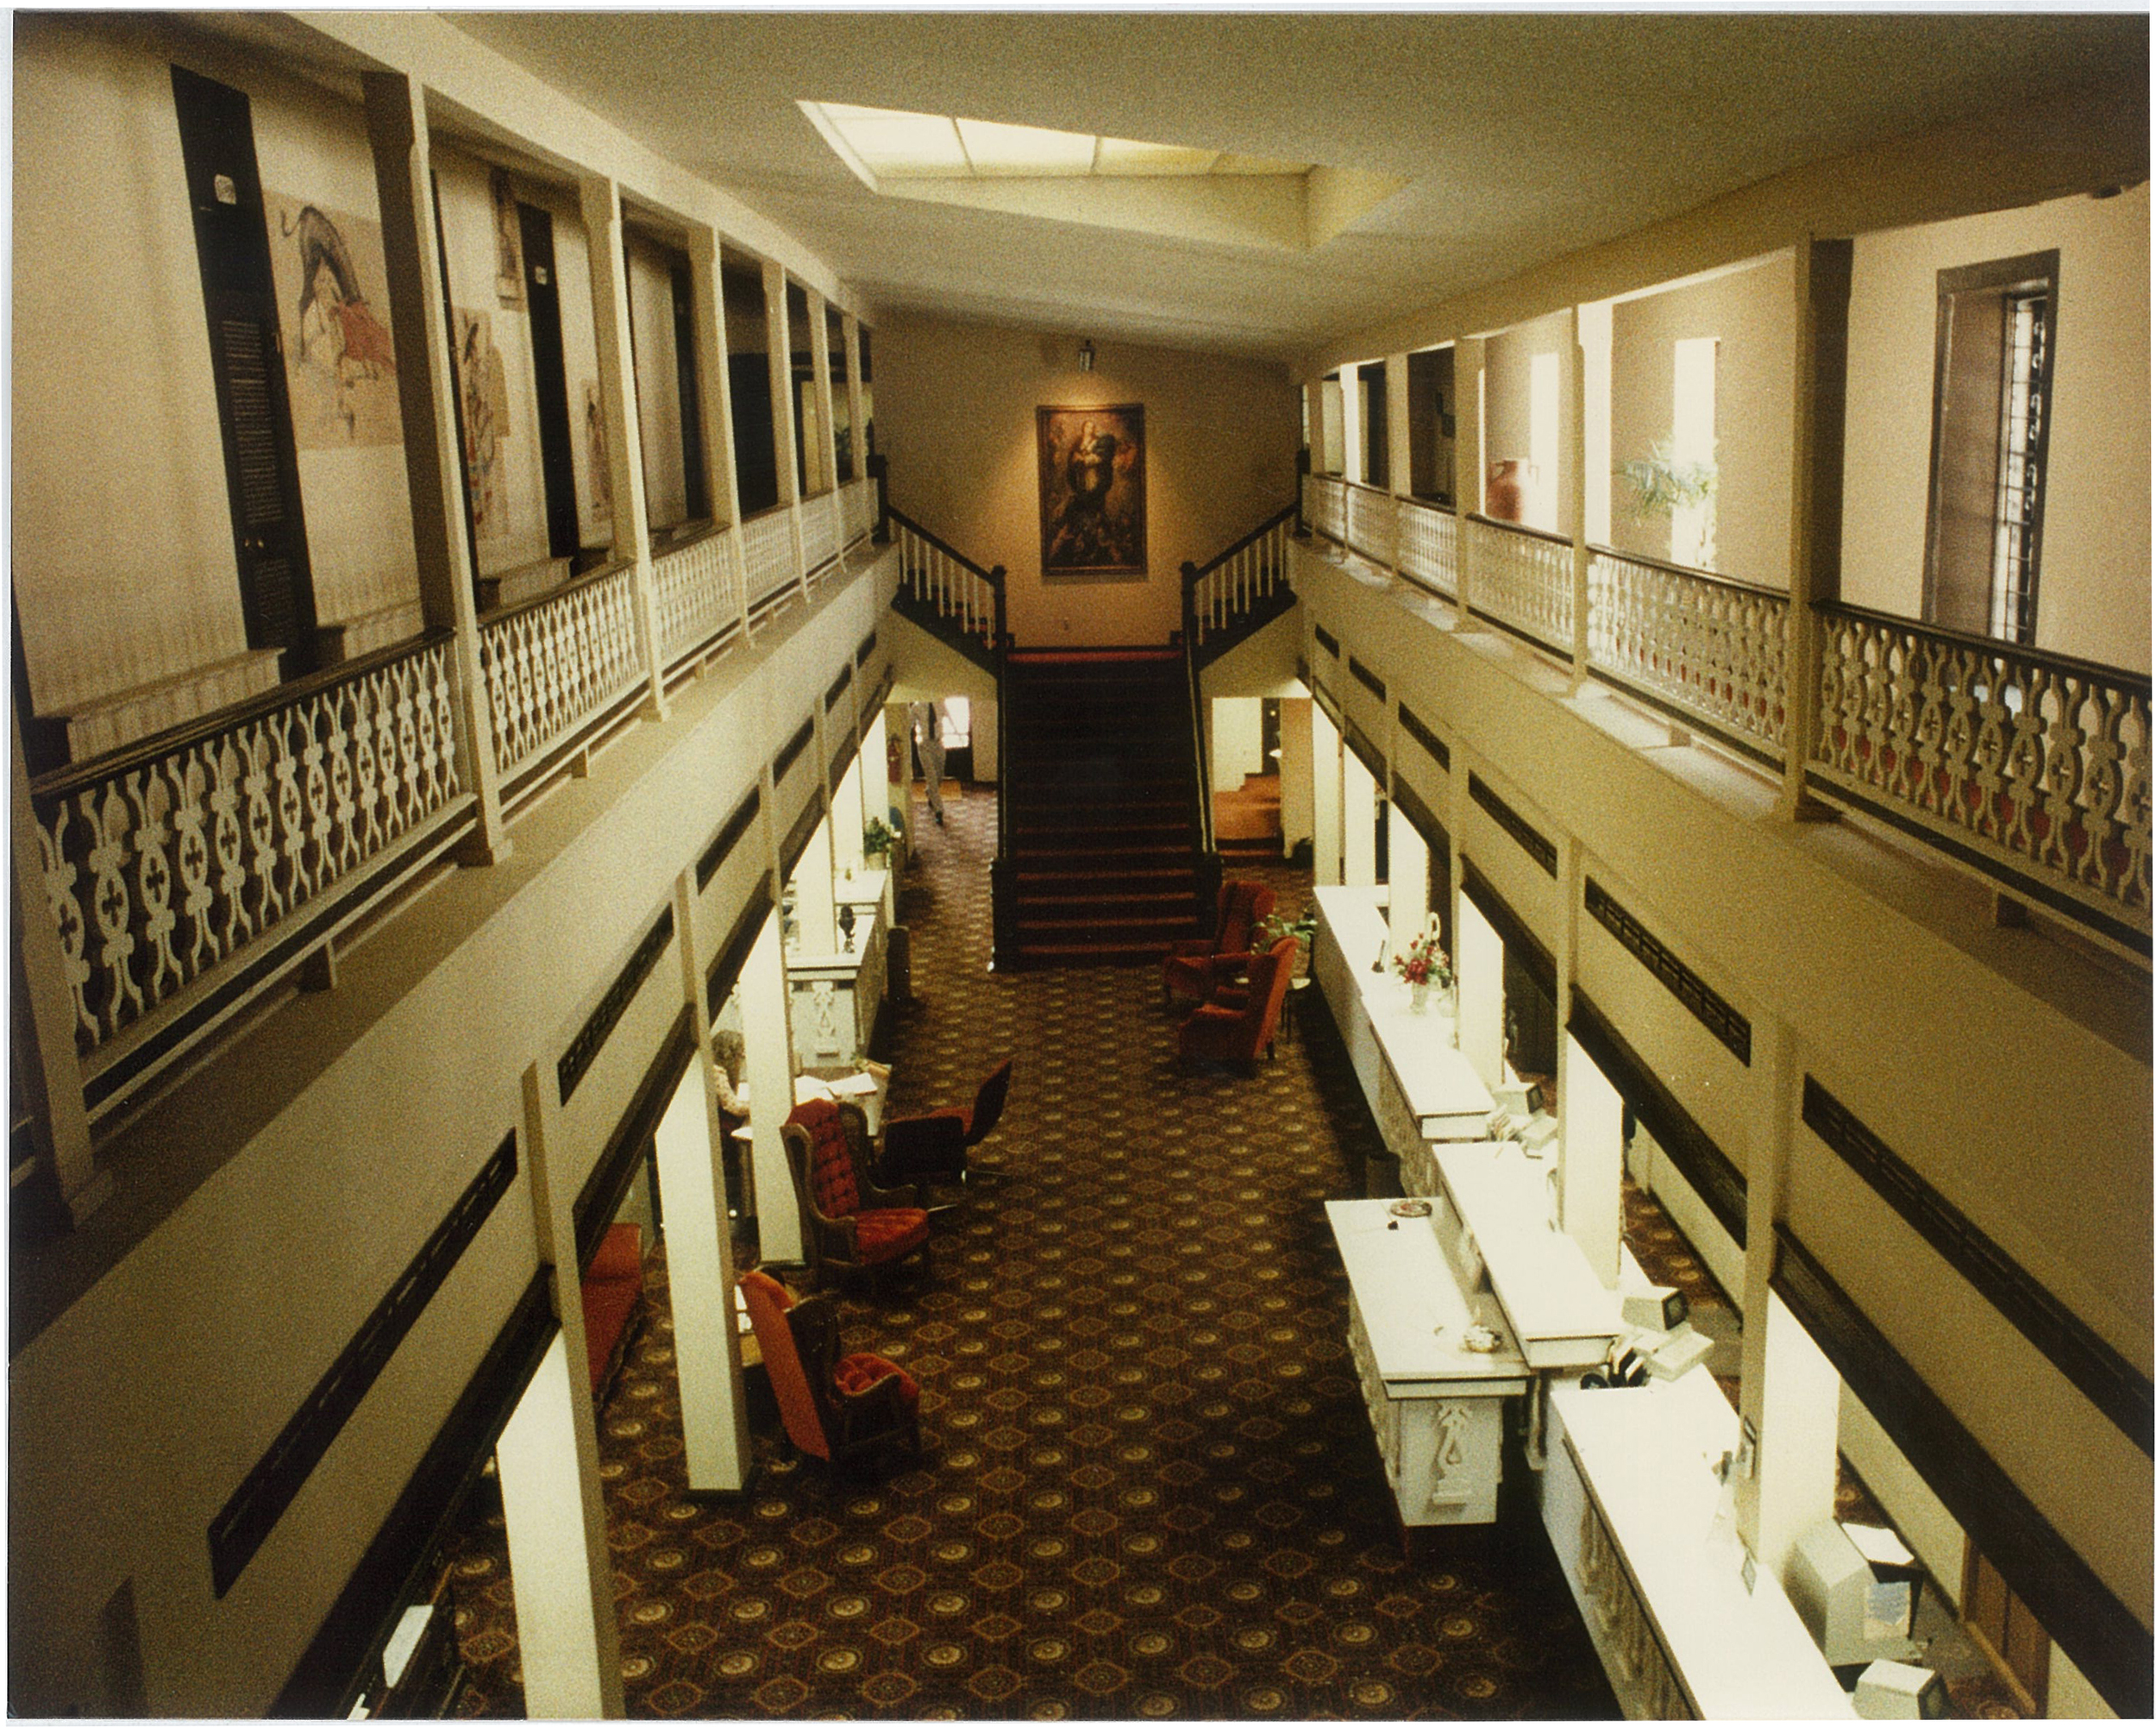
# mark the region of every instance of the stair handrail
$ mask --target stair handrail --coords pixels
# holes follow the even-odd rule
[[[905,528],[995,590],[998,596],[998,630],[1000,636],[1002,625],[1001,608],[1005,581],[1004,566],[985,568],[960,551],[894,506],[887,506],[888,520]]]
[[[1300,503],[1298,499],[1283,506],[1202,565],[1187,562],[1182,566],[1183,586],[1187,597],[1192,593],[1199,581],[1286,521],[1299,515]]]
[[[1198,842],[1197,850],[1202,858],[1215,850],[1213,819],[1208,750],[1204,723],[1197,646],[1194,566],[1186,561],[1183,569],[1181,648],[1196,764],[1194,792]]]

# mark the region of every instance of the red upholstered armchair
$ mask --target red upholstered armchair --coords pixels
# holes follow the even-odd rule
[[[971,1171],[967,1153],[984,1139],[1000,1120],[1006,1099],[1013,1063],[1007,1058],[986,1077],[970,1106],[935,1110],[921,1115],[885,1121],[879,1175],[887,1181],[911,1181],[926,1183],[966,1183],[971,1174],[1004,1173],[1000,1171]]]
[[[839,1319],[835,1301],[821,1296],[798,1302],[784,1286],[761,1271],[751,1271],[738,1280],[788,1437],[799,1450],[842,1466],[896,1447],[919,1460],[918,1386],[912,1378],[898,1366],[874,1353],[840,1354]]]
[[[1293,976],[1299,947],[1298,939],[1289,935],[1250,959],[1246,983],[1224,986],[1214,1001],[1199,1008],[1177,1030],[1177,1050],[1183,1060],[1237,1061],[1254,1066],[1260,1050],[1270,1054],[1282,1006]]]
[[[918,1253],[924,1274],[928,1268],[930,1221],[916,1189],[874,1186],[868,1172],[866,1121],[857,1106],[827,1099],[812,1099],[795,1107],[782,1130],[812,1266],[820,1281],[825,1270],[878,1272]]]
[[[1181,940],[1171,945],[1163,967],[1163,997],[1196,1004],[1210,1000],[1219,982],[1242,977],[1251,958],[1250,950],[1256,928],[1271,913],[1276,898],[1273,889],[1256,882],[1233,880],[1224,882],[1219,890],[1214,933],[1211,938]]]

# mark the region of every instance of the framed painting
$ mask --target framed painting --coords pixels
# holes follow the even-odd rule
[[[1040,407],[1036,411],[1040,490],[1042,565],[1043,575],[1144,576],[1147,570],[1145,443],[1142,405],[1092,407]]]

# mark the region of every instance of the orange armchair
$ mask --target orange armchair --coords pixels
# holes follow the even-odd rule
[[[1260,1050],[1270,1056],[1282,1006],[1293,976],[1299,949],[1298,939],[1289,935],[1275,944],[1268,951],[1250,958],[1246,983],[1224,986],[1214,1000],[1199,1008],[1177,1030],[1177,1050],[1183,1061],[1241,1062],[1253,1070]]]
[[[1250,951],[1256,929],[1275,907],[1275,890],[1254,881],[1224,881],[1219,890],[1214,934],[1209,938],[1181,940],[1171,944],[1163,966],[1163,998],[1196,1004],[1210,1000],[1217,985],[1226,979],[1240,977],[1251,959]]]
[[[896,1448],[918,1461],[921,1454],[918,1415],[919,1390],[911,1375],[884,1358],[867,1352],[841,1355],[837,1303],[824,1296],[797,1301],[783,1285],[761,1271],[750,1271],[738,1280],[787,1435],[798,1450],[843,1467]]]
[[[782,1130],[812,1269],[820,1282],[826,1270],[879,1272],[918,1253],[925,1273],[929,1258],[929,1217],[917,1189],[878,1187],[868,1174],[866,1120],[857,1106],[818,1097],[796,1106]]]

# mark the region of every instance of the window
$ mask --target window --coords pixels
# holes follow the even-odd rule
[[[1941,271],[1938,279],[1934,426],[1924,587],[1924,619],[1946,627],[2021,643],[2034,642],[2059,254],[2053,251]]]

